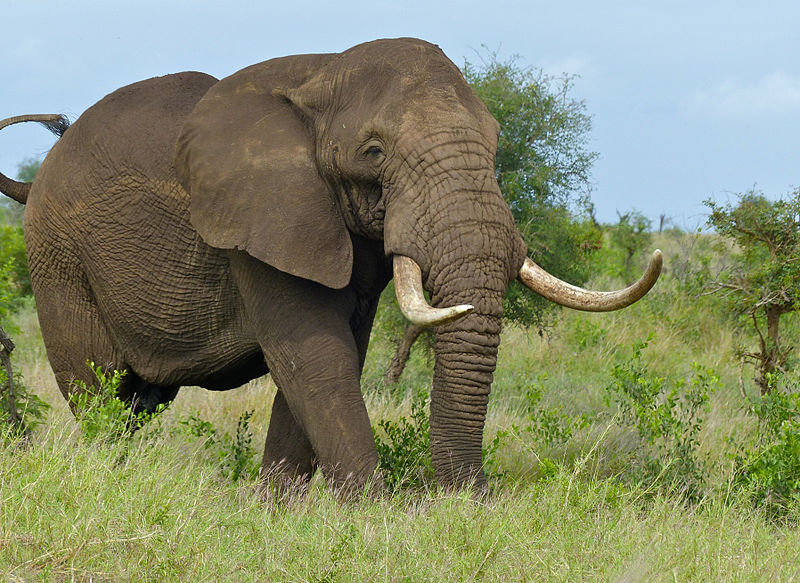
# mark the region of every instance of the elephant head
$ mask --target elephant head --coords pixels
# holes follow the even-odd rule
[[[336,289],[348,286],[355,269],[352,234],[383,243],[387,257],[393,257],[399,304],[409,319],[436,326],[436,360],[431,400],[431,456],[440,482],[451,485],[485,481],[481,467],[482,432],[499,343],[504,294],[511,280],[519,278],[545,297],[580,310],[618,309],[644,295],[658,278],[661,257],[656,255],[647,275],[631,289],[618,292],[588,292],[556,280],[526,258],[526,248],[498,186],[493,165],[500,127],[454,65],[437,47],[413,38],[364,43],[340,54],[308,55],[272,60],[245,69],[215,84],[197,105],[184,126],[176,148],[175,170],[190,196],[191,222],[206,242],[216,247],[240,249],[284,272]],[[425,303],[422,289],[429,291],[432,307]]]

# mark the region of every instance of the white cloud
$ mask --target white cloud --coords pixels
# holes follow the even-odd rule
[[[750,84],[730,82],[719,83],[709,88],[695,91],[688,100],[689,109],[697,113],[735,119],[800,113],[800,77],[788,74],[782,70],[765,75],[755,82]]]

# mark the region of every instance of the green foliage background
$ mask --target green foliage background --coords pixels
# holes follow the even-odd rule
[[[719,204],[709,200],[705,203],[710,208],[709,223],[717,232],[736,243],[736,252],[730,255],[731,265],[722,278],[717,280],[716,285],[732,292],[724,296],[730,301],[730,305],[737,313],[748,314],[774,306],[780,306],[790,310],[800,304],[800,222],[800,188],[777,200],[770,200],[762,193],[752,190],[738,195],[736,204]]]
[[[463,70],[466,78],[501,126],[495,166],[498,182],[528,249],[531,258],[556,276],[579,285],[589,278],[589,256],[600,244],[601,232],[591,219],[590,189],[592,165],[598,154],[587,149],[592,123],[583,101],[571,98],[574,76],[550,77],[539,70],[521,67],[514,58],[502,63],[495,54],[489,54],[480,65],[465,63]],[[526,325],[542,325],[552,305],[514,283],[507,295],[504,316],[507,320]]]
[[[4,196],[0,195],[0,326],[6,320],[10,313],[18,308],[23,298],[32,294],[31,286],[24,240],[23,223],[23,206]],[[28,182],[32,181],[40,165],[39,160],[29,159],[24,161],[19,165],[17,179]]]
[[[759,371],[756,380],[762,392],[770,392],[770,375],[790,372],[795,365],[794,344],[784,342],[783,330],[787,316],[800,308],[800,188],[784,197],[772,201],[761,193],[752,190],[738,195],[736,204],[720,204],[706,200],[706,205],[710,208],[709,223],[734,246],[728,255],[728,266],[706,282],[707,288],[719,294],[732,312],[740,317],[739,324],[740,328],[753,328],[760,338],[757,350],[740,349],[741,358],[757,364]]]

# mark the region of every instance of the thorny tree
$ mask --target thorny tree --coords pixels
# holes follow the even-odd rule
[[[707,222],[720,234],[731,239],[736,244],[737,252],[732,254],[730,267],[722,272],[711,284],[711,293],[723,293],[733,310],[751,322],[758,335],[759,347],[757,351],[742,353],[742,358],[755,364],[758,370],[755,380],[763,395],[770,391],[769,377],[776,372],[787,372],[793,347],[786,344],[780,334],[780,317],[800,308],[800,188],[779,200],[770,201],[762,193],[752,190],[738,196],[738,203],[721,205],[707,200],[705,204],[712,210]]]

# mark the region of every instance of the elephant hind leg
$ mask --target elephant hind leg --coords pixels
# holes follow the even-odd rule
[[[313,447],[302,428],[293,415],[282,392],[278,389],[274,399],[260,472],[266,495],[273,494],[279,497],[291,496],[302,491],[317,468],[317,463]]]
[[[53,368],[60,391],[75,413],[74,395],[84,389],[74,381],[80,381],[88,388],[97,387],[100,383],[88,363],[102,367],[107,376],[114,370],[126,371],[117,389],[117,396],[130,405],[134,413],[147,412],[155,412],[159,405],[167,404],[173,401],[177,395],[179,387],[162,386],[150,383],[144,380],[131,370],[129,366],[114,347],[104,325],[93,309],[85,310],[74,318],[77,334],[66,334],[61,326],[47,322],[47,318],[42,319],[42,326],[49,359]],[[80,341],[73,340],[76,336],[80,337]]]
[[[107,371],[127,369],[127,363],[114,345],[99,312],[95,299],[84,277],[79,265],[63,246],[41,246],[37,248],[57,248],[62,255],[59,259],[51,258],[48,262],[32,256],[31,264],[38,266],[32,275],[40,325],[49,360],[61,392],[75,413],[74,396],[83,391],[82,384],[91,389],[99,384],[88,363],[93,362]],[[124,394],[133,379],[127,374],[119,390]]]

